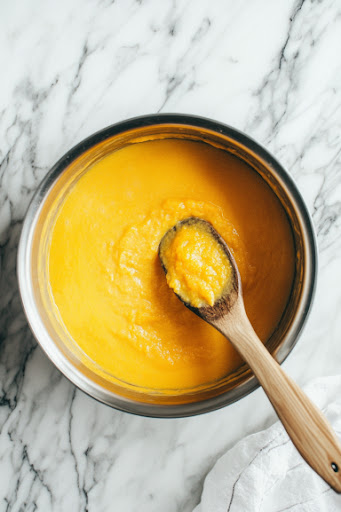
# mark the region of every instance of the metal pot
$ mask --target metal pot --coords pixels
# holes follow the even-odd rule
[[[107,378],[103,372],[96,371],[96,365],[84,364],[86,356],[67,335],[61,321],[54,312],[48,290],[47,255],[50,233],[59,208],[70,188],[98,159],[127,145],[163,138],[177,138],[200,141],[222,149],[243,160],[266,181],[283,205],[291,225],[296,249],[296,268],[293,288],[284,313],[276,329],[266,345],[278,362],[282,363],[296,343],[308,316],[314,293],[317,271],[317,249],[312,222],[304,202],[292,179],[281,165],[268,151],[244,134],[228,126],[206,118],[176,114],[145,116],[124,121],[109,127],[89,137],[67,152],[53,167],[40,185],[28,209],[22,231],[18,255],[18,274],[20,291],[24,308],[28,321],[37,340],[49,358],[66,377],[83,391],[96,399],[120,410],[148,416],[165,417],[183,417],[211,411],[229,404],[243,397],[258,387],[258,383],[246,365],[208,388],[189,393],[169,394],[138,388],[129,384]]]

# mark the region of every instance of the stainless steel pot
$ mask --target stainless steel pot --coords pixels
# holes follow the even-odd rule
[[[201,141],[222,149],[247,162],[267,183],[280,200],[288,216],[292,229],[296,251],[296,268],[293,288],[285,311],[276,330],[268,341],[267,346],[279,363],[283,362],[297,341],[309,313],[314,293],[317,271],[317,252],[313,226],[305,204],[292,179],[277,160],[261,146],[244,134],[230,127],[209,119],[185,115],[167,114],[146,116],[128,120],[109,127],[89,137],[70,150],[53,167],[40,185],[28,209],[22,231],[18,254],[18,271],[19,285],[23,304],[28,321],[37,340],[49,358],[69,380],[92,397],[120,410],[148,416],[165,417],[183,417],[211,411],[229,404],[243,397],[259,386],[246,364],[209,388],[175,395],[159,393],[155,390],[140,389],[126,383],[114,382],[83,363],[85,355],[67,336],[55,314],[48,291],[47,258],[49,235],[59,208],[70,187],[100,158],[127,145],[162,138],[177,138]]]

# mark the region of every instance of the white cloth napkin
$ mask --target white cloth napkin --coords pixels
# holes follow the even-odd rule
[[[195,508],[194,512],[327,512],[341,511],[341,496],[332,490],[305,462],[295,449],[281,423],[277,422],[268,429],[244,438],[219,459],[206,478],[200,504]],[[304,389],[308,395],[324,413],[332,425],[339,438],[341,438],[341,376],[317,378]]]

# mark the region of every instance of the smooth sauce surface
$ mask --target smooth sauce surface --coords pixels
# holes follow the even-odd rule
[[[83,351],[105,371],[122,380],[138,386],[160,390],[191,388],[207,384],[223,377],[240,365],[240,358],[222,335],[187,309],[168,286],[158,256],[159,243],[165,232],[180,220],[190,217],[199,217],[209,221],[227,242],[236,260],[241,276],[246,311],[259,337],[264,341],[271,335],[281,317],[290,293],[294,271],[294,248],[289,222],[278,200],[261,178],[245,164],[231,155],[202,143],[177,140],[159,140],[132,145],[109,155],[94,165],[76,184],[63,203],[52,233],[49,257],[49,279],[54,300],[66,328]]]
[[[187,219],[186,223],[179,223],[164,236],[160,245],[160,258],[167,271],[166,276],[167,282],[171,289],[186,303],[198,308],[214,305],[228,290],[232,274],[232,266],[222,246],[212,235],[203,222]]]

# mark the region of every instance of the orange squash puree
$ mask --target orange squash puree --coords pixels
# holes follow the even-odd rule
[[[166,276],[168,284],[181,299],[192,306],[199,308],[207,306],[213,306],[216,301],[221,298],[230,283],[232,272],[231,262],[221,244],[213,237],[211,232],[204,224],[197,221],[193,222],[188,222],[179,224],[165,235],[160,246],[160,257],[167,270]]]
[[[112,153],[97,163],[78,180],[64,201],[53,228],[49,253],[49,277],[52,295],[65,327],[78,345],[104,371],[131,384],[159,390],[192,388],[214,382],[238,367],[242,360],[222,335],[187,309],[168,286],[158,256],[159,243],[165,232],[180,220],[190,217],[199,217],[209,221],[226,241],[234,255],[241,275],[246,311],[259,337],[264,341],[271,335],[284,311],[292,285],[294,270],[294,249],[290,225],[283,209],[276,197],[258,174],[237,158],[203,143],[171,139],[134,144]]]

